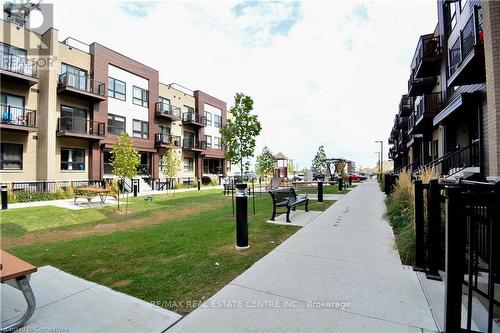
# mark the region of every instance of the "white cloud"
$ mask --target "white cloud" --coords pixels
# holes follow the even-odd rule
[[[255,110],[263,125],[263,132],[258,141],[258,152],[265,143],[275,152],[282,151],[301,166],[309,165],[319,145],[323,143],[329,157],[344,157],[356,161],[358,165],[374,165],[377,158],[374,152],[379,148],[373,140],[387,139],[401,94],[405,93],[411,60],[419,35],[433,31],[437,22],[435,1],[394,2],[303,2],[294,7],[289,3],[249,6],[235,16],[235,2],[160,2],[143,18],[137,18],[120,10],[120,4],[113,2],[65,2],[56,4],[55,23],[62,36],[71,36],[90,43],[96,41],[159,70],[162,82],[178,82],[194,89],[201,89],[231,103],[235,92],[243,92],[253,97]],[[273,31],[273,27],[290,18],[294,21],[284,31]],[[78,13],[78,21],[71,13]]]

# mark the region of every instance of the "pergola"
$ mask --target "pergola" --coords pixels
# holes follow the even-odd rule
[[[330,159],[325,159],[325,162],[327,166],[326,171],[326,176],[330,178],[339,177],[341,174],[341,170],[339,170],[339,168],[343,162],[345,166],[346,165],[349,165],[352,161],[341,158],[328,158]],[[334,168],[333,173],[331,168],[332,164]]]

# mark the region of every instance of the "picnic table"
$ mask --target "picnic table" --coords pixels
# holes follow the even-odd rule
[[[110,193],[109,189],[98,188],[94,187],[79,187],[74,189],[74,201],[75,205],[78,198],[82,198],[87,199],[87,200],[89,204],[94,197],[98,196],[100,199],[102,204],[105,204],[105,202],[107,198]]]
[[[0,282],[7,284],[21,291],[27,303],[27,309],[23,316],[13,323],[5,327],[0,328],[0,332],[10,332],[15,330],[24,325],[31,317],[34,312],[36,305],[35,297],[29,283],[31,273],[38,271],[36,267],[2,250],[1,249],[0,262]]]

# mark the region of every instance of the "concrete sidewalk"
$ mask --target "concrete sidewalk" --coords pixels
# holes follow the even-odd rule
[[[393,249],[393,231],[382,216],[385,208],[383,202],[384,196],[375,182],[367,182],[358,186],[318,217],[304,227],[186,317],[170,328],[168,332],[373,332],[433,332],[438,331],[416,275],[410,268],[402,266],[398,255]]]

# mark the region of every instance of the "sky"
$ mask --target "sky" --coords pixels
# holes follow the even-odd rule
[[[60,38],[72,37],[87,43],[98,42],[158,70],[163,83],[177,83],[194,90],[201,90],[227,102],[228,108],[232,105],[235,93],[241,92],[252,97],[254,101],[254,111],[258,116],[263,128],[257,140],[256,154],[266,145],[275,153],[282,152],[295,162],[299,168],[309,167],[319,146],[324,145],[327,157],[344,158],[355,161],[357,166],[373,167],[378,160],[376,140],[384,140],[384,159],[387,159],[387,140],[401,95],[406,93],[411,61],[420,35],[432,32],[437,24],[437,1],[361,1],[282,2],[239,1],[233,2],[162,2],[74,1],[54,2],[54,25],[59,31]]]

